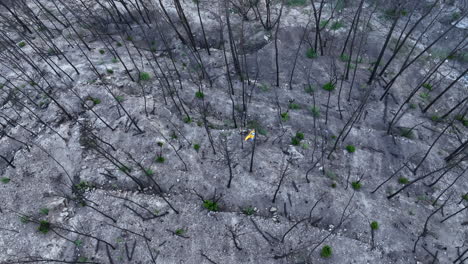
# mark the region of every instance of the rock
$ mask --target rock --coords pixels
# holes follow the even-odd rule
[[[298,151],[296,149],[294,146],[289,146],[288,151],[287,151],[291,157],[292,160],[299,160],[303,159],[304,156]]]
[[[272,213],[278,212],[276,211],[279,210],[275,207],[271,207],[269,211]]]

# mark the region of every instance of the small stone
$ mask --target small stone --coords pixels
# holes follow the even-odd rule
[[[275,207],[271,207],[269,211],[272,213],[277,212],[278,209]]]

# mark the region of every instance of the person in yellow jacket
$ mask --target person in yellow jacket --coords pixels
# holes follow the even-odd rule
[[[253,131],[252,129],[246,137],[245,137],[244,141],[250,141],[254,140],[255,136],[255,129],[253,129]]]

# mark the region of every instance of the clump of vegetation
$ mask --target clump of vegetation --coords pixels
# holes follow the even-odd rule
[[[290,119],[289,114],[288,112],[285,112],[280,114],[282,121],[288,121]]]
[[[116,96],[115,99],[119,102],[123,102],[125,100],[124,96]]]
[[[199,99],[203,99],[204,97],[204,93],[200,91],[198,91],[195,93],[195,97]]]
[[[350,57],[346,54],[344,54],[340,56],[340,60],[344,62],[348,62],[350,59]]]
[[[26,45],[27,44],[23,41],[19,42],[18,46],[21,48],[25,47]]]
[[[114,58],[110,61],[113,63],[117,63],[118,61],[118,59],[116,58]]]
[[[99,51],[100,54],[105,54],[105,50],[101,49]]]
[[[6,184],[10,182],[10,178],[4,177],[3,176],[0,180],[3,184]]]
[[[125,173],[125,172],[130,173],[131,172],[131,168],[124,165],[120,167],[119,166],[119,170]]]
[[[430,97],[429,93],[425,92],[423,92],[418,95],[424,100],[428,100]]]
[[[311,93],[315,92],[315,88],[311,85],[306,86],[304,87],[304,91],[309,94],[313,94]]]
[[[150,80],[151,76],[149,73],[145,72],[140,72],[140,75],[139,76],[141,81],[146,81]]]
[[[179,236],[183,235],[184,233],[185,235],[186,230],[183,229],[183,228],[180,228],[176,229],[174,233]]]
[[[431,84],[427,83],[425,83],[421,86],[424,88],[430,91],[432,91],[433,88]]]
[[[163,156],[157,156],[155,160],[156,162],[160,163],[164,163],[165,159]]]
[[[89,182],[85,181],[80,181],[79,183],[74,185],[77,190],[84,191],[91,188],[92,186]]]
[[[306,0],[287,0],[285,4],[288,6],[292,7],[293,6],[302,6],[306,5],[308,1]]]
[[[203,207],[210,211],[215,211],[215,212],[219,210],[219,207],[217,202],[216,201],[208,200],[204,200],[203,203]]]
[[[295,136],[291,138],[291,144],[297,146],[300,144],[301,140],[305,139],[304,138],[304,134],[300,132],[297,132]]]
[[[320,256],[323,258],[330,258],[332,255],[332,250],[331,246],[327,245],[326,245],[321,249]]]
[[[255,209],[253,207],[249,206],[245,208],[242,211],[244,214],[249,216],[255,214]]]
[[[23,223],[27,223],[30,222],[30,218],[28,216],[24,216],[24,215],[20,217],[20,221]]]
[[[44,215],[48,215],[49,213],[49,209],[47,208],[41,208],[40,211],[40,213]]]
[[[413,139],[414,137],[414,133],[413,135],[412,129],[408,128],[400,128],[400,135],[409,139]]]
[[[361,181],[353,181],[351,184],[352,188],[355,190],[360,190],[362,186],[360,182]]]
[[[408,184],[409,183],[409,179],[405,177],[400,177],[398,180],[399,183],[402,184]]]
[[[314,117],[318,117],[320,115],[320,111],[319,107],[315,106],[312,106],[310,110],[311,112]]]
[[[198,144],[194,144],[194,146],[193,147],[196,152],[198,152],[200,149],[200,145]]]
[[[313,48],[309,48],[306,53],[306,57],[310,59],[313,59],[317,57],[317,53],[316,52]]]
[[[329,92],[333,91],[335,88],[335,84],[334,84],[330,82],[329,82],[325,84],[321,87],[325,90]]]
[[[431,119],[433,122],[437,122],[441,121],[441,118],[437,115],[433,115],[432,114]]]
[[[50,223],[46,220],[41,220],[39,223],[38,231],[40,231],[42,233],[47,234],[49,232],[50,228]]]
[[[331,25],[330,29],[336,31],[334,30],[338,30],[343,27],[344,27],[344,23],[340,21],[336,21]]]
[[[183,122],[188,124],[192,122],[192,119],[189,117],[187,116],[183,118]]]
[[[348,145],[347,144],[346,149],[349,153],[354,153],[356,149],[354,145]]]
[[[456,115],[455,118],[456,120],[461,122],[465,127],[468,127],[468,118],[466,118],[462,115]]]
[[[266,84],[260,84],[259,88],[264,92],[270,91],[269,90],[269,86]]]
[[[370,224],[371,229],[373,230],[377,230],[379,227],[379,225],[377,221],[372,221]]]
[[[334,181],[331,185],[332,188],[336,188],[337,186],[337,185]]]
[[[145,174],[148,176],[150,176],[154,174],[154,171],[153,170],[149,168],[150,169],[146,169],[145,172]]]
[[[463,195],[462,194],[462,199],[466,201],[468,201],[468,193],[467,193]]]
[[[96,105],[101,103],[101,100],[98,98],[90,97],[92,98],[88,98]]]
[[[289,109],[295,110],[300,109],[300,108],[299,104],[294,103],[290,103],[289,105]]]
[[[108,74],[113,74],[114,73],[113,69],[108,69],[106,70]]]

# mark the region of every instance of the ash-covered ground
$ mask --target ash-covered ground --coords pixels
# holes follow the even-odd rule
[[[467,97],[468,91],[467,15],[466,1],[312,1],[292,0],[276,1],[78,0],[25,0],[0,2],[0,15],[0,263],[339,263],[468,263]],[[243,141],[252,128],[256,133],[255,140]]]

